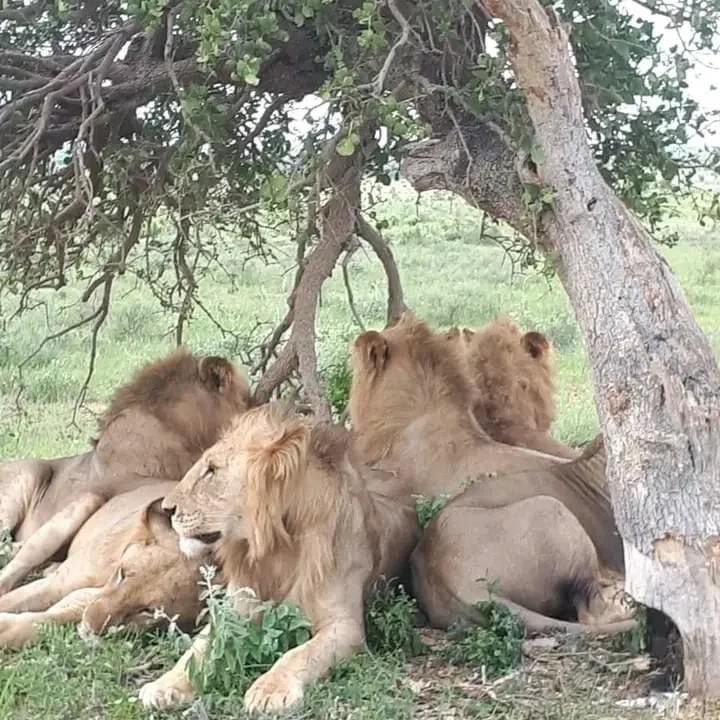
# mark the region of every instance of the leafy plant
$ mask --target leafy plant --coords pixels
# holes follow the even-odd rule
[[[6,529],[0,529],[0,569],[7,565],[12,555],[12,536],[10,531]]]
[[[349,399],[350,389],[352,381],[352,373],[347,362],[342,361],[330,365],[325,369],[324,376],[324,380],[327,391],[327,396],[333,410],[339,418],[346,410]]]
[[[424,647],[415,626],[415,619],[417,608],[414,599],[409,597],[402,586],[394,582],[383,582],[377,585],[366,607],[365,619],[366,637],[369,648],[374,652],[383,653],[399,652],[410,657],[420,654]]]
[[[498,677],[510,671],[520,663],[524,636],[524,628],[518,616],[503,605],[493,601],[483,601],[475,605],[477,615],[476,624],[459,623],[450,628],[448,635],[449,643],[441,649],[440,654],[449,663],[457,665],[471,665],[484,668],[484,673],[487,678]]]
[[[442,494],[435,496],[418,496],[416,499],[416,510],[420,526],[423,530],[445,506],[449,500],[449,496]]]
[[[192,683],[201,693],[216,692],[222,695],[244,691],[256,677],[266,671],[287,651],[309,640],[311,636],[311,625],[297,606],[287,603],[276,604],[258,601],[255,605],[256,613],[251,616],[237,614],[234,605],[235,597],[221,588],[211,585],[211,576],[204,593],[207,604],[205,614],[210,623],[209,649],[202,663],[190,662],[189,671]],[[249,589],[241,589],[240,593],[248,593]]]

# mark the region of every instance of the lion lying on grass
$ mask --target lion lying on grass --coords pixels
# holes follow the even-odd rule
[[[304,419],[293,415],[275,403],[246,412],[218,444],[208,450],[163,503],[180,538],[180,548],[190,556],[212,545],[231,593],[244,587],[252,588],[260,600],[292,601],[300,607],[313,624],[313,638],[285,654],[249,688],[244,698],[247,711],[278,711],[301,702],[306,685],[326,674],[339,659],[352,655],[364,646],[364,596],[378,576],[393,577],[405,563],[417,540],[417,519],[413,504],[405,505],[367,491],[348,455],[347,433],[341,428],[316,427],[311,430]],[[185,666],[191,657],[202,658],[207,648],[207,627],[187,653],[165,675],[141,688],[140,697],[146,706],[164,707],[191,700],[194,694]],[[237,601],[239,613],[253,613],[251,600]]]
[[[159,500],[176,486],[176,482],[162,482],[144,486],[112,498],[85,522],[71,542],[66,560],[45,577],[20,587],[0,598],[0,646],[16,647],[35,641],[38,626],[47,623],[79,623],[83,634],[99,634],[108,626],[123,624],[130,627],[147,627],[158,623],[153,610],[162,608],[167,616],[175,617],[179,625],[192,625],[200,610],[198,572],[203,557],[189,559],[180,552],[178,535],[172,530],[169,518],[159,508]]]
[[[536,331],[522,332],[510,318],[499,318],[476,330],[452,328],[445,334],[464,370],[479,393],[474,412],[480,426],[495,440],[512,445],[529,448],[560,457],[573,459],[578,456],[579,452],[555,440],[549,432],[555,417],[554,386],[554,360],[552,347],[547,337]]]
[[[529,631],[616,632],[632,629],[635,621],[615,622],[620,615],[627,617],[626,609],[606,605],[602,585],[612,578],[619,578],[624,570],[623,549],[606,489],[592,480],[604,466],[604,447],[597,439],[578,460],[548,469],[481,481],[450,501],[427,527],[411,559],[413,587],[419,603],[434,627],[446,628],[459,620],[471,620],[476,615],[475,604],[492,597],[519,613]]]
[[[138,372],[131,382],[118,390],[100,421],[100,434],[91,451],[78,456],[52,460],[21,460],[0,464],[0,530],[9,530],[22,545],[18,553],[0,573],[0,596],[13,588],[30,573],[67,546],[80,527],[110,498],[156,481],[169,480],[179,481],[206,448],[212,445],[235,415],[246,410],[250,403],[250,391],[246,381],[228,360],[220,357],[198,357],[180,348],[168,356],[146,366]]]

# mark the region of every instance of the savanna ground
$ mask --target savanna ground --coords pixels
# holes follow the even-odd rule
[[[304,706],[292,718],[489,718],[527,719],[702,717],[701,707],[628,708],[616,702],[647,696],[648,675],[630,647],[573,640],[553,648],[534,647],[518,669],[500,681],[484,680],[478,663],[452,666],[436,648],[446,642],[442,634],[422,632],[429,648],[413,659],[399,653],[377,652],[356,657],[310,691]],[[558,355],[558,417],[554,430],[558,438],[574,445],[591,439],[598,429],[587,364],[579,332],[561,286],[535,273],[519,274],[501,249],[482,235],[480,217],[461,201],[435,196],[416,204],[415,195],[396,183],[375,208],[399,265],[409,306],[435,326],[479,325],[504,312],[524,327],[540,329],[552,338]],[[129,272],[116,290],[112,311],[99,337],[98,356],[86,403],[71,424],[75,399],[87,372],[88,333],[70,334],[44,346],[24,367],[20,381],[17,369],[47,335],[81,316],[72,288],[45,297],[45,304],[4,327],[0,336],[0,458],[67,455],[83,449],[94,429],[95,415],[114,388],[141,364],[173,348],[172,321],[145,287]],[[243,718],[241,692],[225,698],[211,694],[188,709],[167,713],[147,713],[135,700],[138,685],[158,675],[177,656],[179,639],[161,633],[141,638],[119,633],[94,646],[85,645],[72,628],[52,628],[40,644],[20,652],[0,651],[0,719],[16,720],[176,718]],[[292,279],[292,248],[283,242],[280,229],[272,263],[250,258],[248,241],[231,237],[221,259],[224,270],[207,277],[202,288],[205,305],[222,326],[234,332],[225,334],[200,310],[186,332],[186,343],[197,352],[238,356],[283,316]],[[680,245],[661,251],[676,273],[697,318],[718,353],[720,341],[720,230],[700,226],[685,213],[668,223],[680,233]],[[349,309],[339,269],[324,289],[319,320],[319,361],[334,397],[342,398],[347,385],[345,365],[349,344],[360,330]],[[381,327],[385,310],[385,280],[376,258],[361,250],[352,258],[351,279],[357,310],[366,327]],[[6,319],[13,303],[6,298],[1,313]],[[708,717],[718,717],[718,709],[705,708]],[[17,412],[17,391],[24,386]]]

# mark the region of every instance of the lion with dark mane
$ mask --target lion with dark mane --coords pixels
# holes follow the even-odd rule
[[[184,349],[179,349],[168,356],[147,365],[138,372],[132,381],[118,390],[99,422],[99,435],[92,450],[78,456],[49,460],[20,460],[0,464],[0,530],[9,530],[21,545],[20,550],[0,573],[0,596],[13,588],[31,572],[67,547],[82,525],[109,499],[157,481],[179,481],[206,448],[215,442],[232,419],[250,406],[250,391],[246,380],[227,359],[219,357],[199,357]]]
[[[580,453],[554,439],[550,432],[556,413],[554,394],[554,353],[549,338],[537,331],[522,332],[510,318],[500,317],[477,330],[465,328],[451,328],[446,335],[470,381],[480,391],[474,411],[479,424],[495,440],[512,445],[529,448],[564,458],[576,458]]]
[[[180,548],[190,556],[213,548],[239,613],[254,614],[252,597],[236,592],[249,587],[260,601],[292,601],[300,607],[312,623],[313,638],[285,654],[249,688],[244,698],[247,711],[278,711],[300,703],[307,684],[327,673],[339,659],[352,655],[364,646],[364,597],[377,578],[398,576],[417,541],[417,519],[413,503],[402,503],[368,491],[352,459],[345,429],[322,426],[311,428],[307,420],[274,403],[253,409],[238,419],[230,431],[198,461],[163,503],[180,538]],[[158,679],[142,687],[139,695],[146,706],[164,707],[188,701],[195,695],[186,668],[191,657],[201,660],[207,649],[209,627],[205,629],[175,666]]]

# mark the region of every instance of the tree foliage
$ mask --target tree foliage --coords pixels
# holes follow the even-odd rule
[[[477,205],[532,240],[536,221],[551,200],[532,172],[538,158],[524,104],[509,67],[507,31],[470,0],[412,2],[399,0],[87,0],[8,0],[0,11],[0,264],[4,290],[15,294],[20,311],[39,290],[82,282],[89,310],[80,324],[99,329],[110,303],[115,276],[131,272],[152,287],[162,306],[177,314],[177,341],[194,308],[203,307],[197,280],[217,262],[219,246],[242,234],[258,254],[268,252],[273,223],[284,222],[297,243],[297,276],[286,319],[258,348],[254,371],[271,375],[262,392],[268,395],[298,366],[306,382],[315,368],[292,325],[309,330],[320,285],[357,233],[379,253],[395,295],[391,315],[404,306],[385,241],[361,214],[359,184],[365,176],[389,184],[409,143],[428,136],[456,137],[469,188],[473,171],[482,179],[472,189]],[[718,51],[720,0],[620,2],[616,0],[559,0],[551,4],[572,29],[571,42],[580,77],[587,128],[599,167],[623,200],[656,230],[672,196],[688,188],[699,170],[718,170],[719,156],[702,142],[716,118],[706,115],[688,92],[688,75],[703,52]],[[289,350],[272,363],[289,331]],[[487,166],[478,167],[476,147],[482,147]],[[535,253],[523,251],[526,264],[536,263]],[[718,215],[717,203],[702,212]]]

